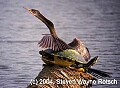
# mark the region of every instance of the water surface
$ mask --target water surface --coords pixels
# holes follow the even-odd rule
[[[0,3],[0,9],[1,7],[0,16],[0,87],[3,88],[23,88],[27,86],[28,83],[29,85],[30,80],[35,78],[42,69],[42,65],[43,63],[38,52],[41,50],[38,46],[37,43],[42,37],[41,33],[49,33],[49,32],[46,26],[36,18],[34,17],[24,9],[22,7],[26,7],[38,9],[42,13],[54,23],[57,33],[61,39],[62,39],[68,43],[72,41],[73,38],[77,37],[81,39],[86,45],[89,49],[92,57],[97,56],[101,57],[100,58],[98,62],[94,67],[95,68],[105,71],[113,73],[112,75],[112,79],[114,79],[118,80],[118,84],[116,85],[96,85],[92,87],[95,88],[118,88],[118,86],[120,86],[119,80],[120,81],[120,46],[120,1],[118,0],[34,0],[36,1],[30,0],[1,0]]]

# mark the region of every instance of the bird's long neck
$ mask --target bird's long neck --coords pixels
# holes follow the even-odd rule
[[[54,25],[51,21],[46,18],[41,14],[39,13],[36,17],[42,21],[49,29],[52,36],[57,37],[57,35],[55,31]]]

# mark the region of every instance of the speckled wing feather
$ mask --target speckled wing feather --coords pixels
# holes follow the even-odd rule
[[[68,49],[72,49],[73,48],[64,42],[64,41],[57,37],[54,37],[50,35],[44,35],[42,39],[38,42],[39,46],[39,47],[43,48],[47,48],[51,49],[55,51],[59,51]]]
[[[88,49],[83,43],[83,42],[76,38],[72,41],[72,42],[68,44],[68,45],[72,47],[80,53],[81,55],[85,60],[86,61],[88,61],[90,58],[91,57]]]

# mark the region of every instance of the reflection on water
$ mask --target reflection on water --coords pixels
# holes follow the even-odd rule
[[[42,33],[48,33],[48,28],[25,10],[22,7],[24,6],[38,9],[46,16],[51,20],[54,22],[58,35],[67,42],[71,42],[74,37],[78,37],[82,39],[81,40],[85,42],[91,53],[92,57],[98,55],[100,58],[98,62],[94,68],[96,68],[113,73],[113,79],[115,79],[119,80],[120,78],[120,64],[119,66],[120,60],[120,28],[120,9],[119,11],[120,5],[120,1],[118,0],[64,0],[50,0],[37,0],[35,1],[31,0],[27,1],[23,0],[15,0],[11,1],[7,0],[1,0],[0,3],[0,7],[2,8],[0,12],[0,47],[0,84],[1,88],[7,88],[7,87],[11,88],[26,87],[29,83],[32,78],[33,80],[42,68],[42,64],[43,64],[42,60],[40,60],[40,56],[38,53],[39,49],[37,45],[37,41],[41,38],[42,38]],[[117,85],[97,85],[92,87],[94,88],[109,87],[113,88],[114,87],[120,86],[119,84]]]

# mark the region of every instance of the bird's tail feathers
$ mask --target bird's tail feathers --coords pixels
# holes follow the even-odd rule
[[[97,61],[99,57],[97,56],[93,58],[86,64],[87,69],[88,68],[89,68],[94,65]]]
[[[88,71],[87,72],[97,78],[98,78],[111,77],[111,73],[98,70],[92,68],[88,68]]]

